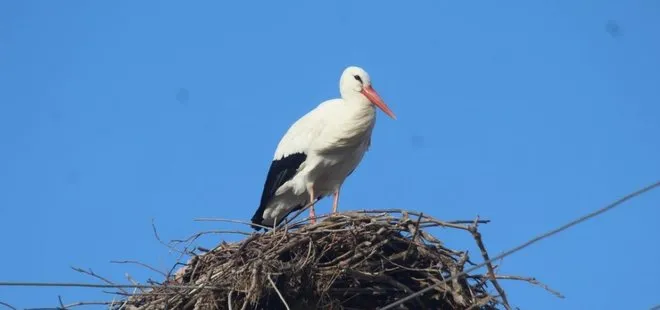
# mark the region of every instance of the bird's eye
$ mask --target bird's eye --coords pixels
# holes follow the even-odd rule
[[[360,76],[358,75],[354,75],[354,78],[362,84],[363,82]]]

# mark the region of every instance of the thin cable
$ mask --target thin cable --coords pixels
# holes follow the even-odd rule
[[[0,286],[21,286],[44,287],[78,287],[101,288],[166,288],[197,289],[201,288],[206,289],[218,289],[217,287],[211,286],[187,285],[149,285],[117,284],[104,284],[82,283],[53,282],[18,282],[0,281]]]
[[[18,309],[9,304],[4,302],[0,301],[0,305],[1,305],[13,310],[17,310]]]
[[[381,308],[378,310],[384,310],[391,309],[407,301],[417,297],[433,289],[437,286],[455,279],[487,265],[487,264],[510,255],[523,249],[541,240],[551,236],[587,220],[610,210],[633,198],[660,186],[660,181],[627,195],[608,205],[557,228],[536,237],[520,245],[498,255],[480,264],[470,268],[456,275],[450,277],[433,285],[407,296]]]
[[[380,309],[381,310],[391,309],[409,300],[417,297],[431,290],[439,285],[453,280],[463,275],[465,275],[490,263],[510,255],[523,249],[539,241],[599,215],[619,206],[625,202],[660,186],[660,181],[625,196],[610,204],[604,207],[570,222],[564,225],[536,237],[520,245],[498,255],[484,262],[446,279],[392,303]],[[50,282],[18,282],[0,281],[0,286],[22,286],[45,287],[79,287],[102,288],[169,288],[173,289],[177,288],[210,289],[219,289],[213,286],[179,285],[170,285],[166,286],[154,285],[104,284],[80,283]]]

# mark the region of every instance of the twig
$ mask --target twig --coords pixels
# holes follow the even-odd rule
[[[175,239],[170,242],[178,242],[180,243],[193,241],[204,235],[209,234],[239,234],[248,236],[252,235],[252,233],[236,230],[212,230],[208,231],[205,231],[197,233],[183,240]]]
[[[486,264],[488,271],[488,275],[491,282],[494,286],[499,294],[506,309],[510,310],[511,308],[508,302],[508,300],[504,291],[496,279],[494,269],[489,257],[488,253],[482,240],[481,235],[477,228],[479,218],[478,215],[473,224],[469,226],[469,230],[478,246],[481,252],[482,256],[487,263]]]
[[[122,304],[119,308],[120,309],[125,309],[126,306],[129,300],[129,298],[126,298]],[[138,288],[136,288],[138,287],[134,288],[133,293],[134,294],[136,293]]]
[[[130,275],[131,274],[126,273],[125,275],[128,281],[132,283],[132,284],[139,285],[139,282],[133,279]],[[135,288],[133,295],[135,294],[135,291],[139,289],[141,293],[144,293],[144,290],[141,288]]]
[[[259,274],[258,269],[253,267],[252,274],[252,279],[250,287],[246,296],[244,299],[244,303],[242,307],[241,306],[241,310],[246,310],[251,298],[252,294],[255,290],[258,284],[257,278],[258,274]]]
[[[404,211],[411,215],[419,216],[426,219],[431,222],[440,226],[456,228],[466,230],[468,230],[468,227],[461,224],[466,224],[473,223],[473,221],[441,221],[434,218],[430,216],[421,214],[420,212],[411,211],[400,209],[379,209],[375,210],[357,210],[352,212],[366,213],[364,214],[383,213],[397,213],[402,214]],[[489,220],[479,220],[478,223],[489,223]]]
[[[232,305],[232,295],[234,291],[232,290],[231,290],[228,295],[228,310],[233,310]]]
[[[454,224],[474,224],[474,221],[468,220],[455,220],[453,221],[446,221],[447,223]],[[477,223],[480,224],[487,224],[491,222],[491,220],[485,220],[477,219]]]
[[[78,302],[65,305],[66,308],[70,308],[79,306],[96,305],[110,305],[114,302],[112,301],[108,302],[104,301],[100,301],[96,302]]]
[[[110,261],[110,263],[121,264],[136,264],[142,266],[151,270],[162,275],[167,278],[167,274],[153,267],[146,264],[142,263],[138,261],[130,260],[124,260],[122,261]]]
[[[270,276],[270,274],[267,274],[267,278],[274,289],[278,295],[285,306],[287,310],[290,310],[290,308],[283,296],[279,290]]]
[[[237,220],[233,219],[215,218],[195,218],[194,221],[205,222],[223,222],[234,223],[243,224],[247,225],[260,227],[265,229],[267,230],[271,230],[274,228],[266,226],[249,222],[250,221]]]
[[[441,221],[432,217],[414,211],[399,209],[384,209],[368,210],[364,209],[362,210],[352,210],[344,212],[346,213],[378,214],[378,213],[389,214],[394,213],[404,215],[404,213],[407,218],[407,214],[418,216],[428,219],[426,221],[422,221],[419,223],[431,223],[432,225],[427,226],[439,226],[463,229],[463,230],[467,230],[467,226],[460,224],[470,224],[474,222],[471,220],[461,220],[445,221]],[[310,219],[305,219],[291,223],[291,226],[296,226],[309,220]],[[315,219],[320,219],[329,217],[334,214],[324,214],[322,215],[317,215]],[[490,220],[479,220],[479,224],[486,224],[490,222]],[[299,211],[300,213],[309,206],[307,206]],[[293,218],[298,215],[297,213]],[[423,224],[422,227],[426,227]]]
[[[64,305],[61,295],[58,295],[58,300],[60,305],[62,309],[62,310],[66,310],[68,308]]]
[[[77,302],[65,305],[61,305],[60,307],[54,308],[27,308],[23,310],[60,310],[67,309],[79,306],[100,305],[112,305],[114,301],[100,301],[98,302]]]
[[[157,231],[155,224],[155,220],[153,218],[152,220],[152,229],[155,237],[159,243],[171,250],[182,255],[185,255],[186,253],[181,251],[170,245],[164,242],[160,237]]]
[[[420,230],[421,230],[420,223],[423,214],[424,213],[420,212],[420,215],[417,220],[415,226],[414,225],[415,230],[412,237],[411,242],[408,247],[404,255],[404,262],[408,257],[413,247],[412,245],[415,243]]]
[[[152,227],[154,235],[158,242],[172,251],[178,253],[179,255],[176,262],[169,271],[166,276],[166,279],[170,279],[173,271],[179,264],[184,265],[186,264],[181,263],[181,261],[186,255],[192,256],[196,255],[194,253],[190,253],[185,247],[183,251],[182,251],[164,242],[160,237],[157,231],[155,224],[155,221],[152,217]]]
[[[7,303],[0,301],[0,305],[1,305],[14,310],[16,310],[18,309],[14,307]]]
[[[74,267],[72,266],[71,268],[76,271],[81,273],[86,274],[99,279],[109,284],[114,285],[115,283],[99,275],[94,273],[90,268],[89,271],[84,270],[80,268]],[[121,291],[128,294],[129,293],[121,288],[117,288]]]
[[[171,240],[169,244],[177,244],[185,243],[186,245],[183,250],[185,253],[195,256],[193,255],[197,255],[194,253],[195,249],[192,250],[189,250],[195,241],[201,237],[208,234],[229,234],[227,233],[240,234],[250,236],[254,234],[236,230],[213,230],[211,231],[204,231],[193,235],[185,239],[181,240]],[[197,245],[196,250],[204,252],[208,252],[211,250],[198,246]]]
[[[559,227],[543,234],[539,235],[524,243],[500,254],[490,260],[477,265],[447,279],[418,291],[394,302],[380,309],[381,310],[391,309],[429,291],[434,289],[439,284],[452,280],[453,278],[468,274],[468,273],[480,268],[493,261],[503,258],[521,250],[541,240],[556,234],[580,223],[597,216],[614,208],[633,198],[645,193],[660,186],[660,181],[659,181],[627,195],[606,206],[581,217]]]
[[[566,297],[558,291],[551,288],[547,285],[539,281],[533,277],[525,277],[509,275],[495,275],[496,279],[509,280],[515,280],[527,282],[533,285],[536,285],[542,288],[556,296],[563,299]],[[485,277],[482,275],[475,275],[471,278],[480,278]]]
[[[114,308],[112,308],[115,304],[115,300],[116,296],[113,296],[113,298],[109,305],[109,308],[112,309]]]

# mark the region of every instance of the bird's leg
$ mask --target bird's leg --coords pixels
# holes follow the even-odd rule
[[[339,198],[340,187],[338,187],[335,192],[334,195],[333,205],[332,212],[333,214],[337,213],[338,206],[338,202]]]
[[[313,184],[308,184],[307,188],[310,196],[310,211],[309,215],[311,224],[315,224],[316,220],[315,219],[315,212],[314,207],[316,198],[314,194]]]

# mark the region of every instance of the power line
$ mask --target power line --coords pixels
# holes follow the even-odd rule
[[[1,305],[13,310],[17,310],[16,308],[9,304],[4,302],[0,301],[0,305]]]
[[[411,294],[388,305],[379,310],[391,309],[409,300],[417,297],[433,289],[437,286],[455,279],[487,265],[492,262],[503,258],[519,251],[539,241],[549,237],[592,218],[611,210],[629,200],[656,188],[660,186],[660,181],[659,181],[627,195],[606,206],[572,221],[557,228],[537,236],[522,244],[500,254],[482,263],[472,267],[433,285]],[[175,289],[218,289],[217,287],[200,285],[169,285],[165,286],[159,285],[143,285],[121,284],[103,284],[81,283],[55,282],[18,282],[0,281],[0,286],[20,286],[43,287],[79,287],[102,288],[163,288],[163,287]]]
[[[150,288],[161,288],[184,289],[197,289],[201,288],[212,289],[218,289],[217,287],[200,285],[150,285],[128,284],[105,284],[83,283],[57,282],[18,282],[0,281],[0,286],[16,286],[39,287],[78,287],[101,288],[143,288],[141,289]]]
[[[541,240],[556,234],[571,227],[597,216],[614,208],[633,198],[660,186],[660,181],[659,181],[627,195],[606,206],[561,226],[536,237],[524,243],[498,255],[482,263],[468,269],[460,273],[450,277],[433,285],[411,294],[388,305],[378,310],[384,310],[391,309],[409,300],[417,297],[433,289],[437,286],[455,279],[463,275],[465,275],[490,263],[510,255],[523,249]]]

